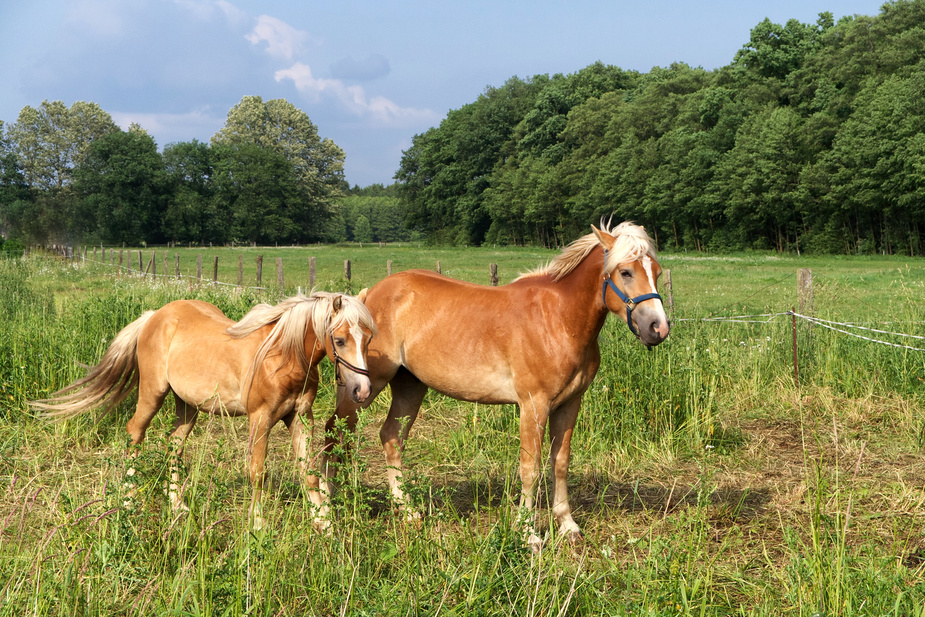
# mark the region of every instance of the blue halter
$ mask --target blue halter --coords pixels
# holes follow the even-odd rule
[[[630,330],[635,336],[639,337],[638,332],[632,321],[632,312],[636,305],[646,300],[653,299],[662,300],[661,296],[657,293],[649,293],[640,295],[634,298],[630,298],[616,286],[609,273],[605,271],[602,292],[602,299],[606,308],[606,293],[608,286],[626,304],[626,321]],[[604,255],[605,268],[607,260],[607,251],[605,248]]]

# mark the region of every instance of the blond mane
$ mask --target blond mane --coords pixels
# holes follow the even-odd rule
[[[619,264],[634,261],[646,255],[656,258],[654,243],[643,227],[627,221],[610,228],[610,222],[602,219],[600,230],[615,237],[616,241],[607,255],[607,262],[603,268],[609,272],[616,268]],[[590,233],[569,244],[561,253],[545,266],[521,274],[517,280],[529,277],[547,275],[558,281],[572,272],[600,242],[594,233]]]
[[[232,338],[243,338],[269,324],[275,324],[270,333],[256,352],[247,381],[251,383],[257,371],[271,351],[279,350],[280,360],[277,370],[293,359],[304,369],[308,368],[309,359],[305,347],[305,337],[310,326],[317,340],[322,341],[326,335],[346,322],[351,326],[360,325],[375,333],[375,327],[372,317],[365,305],[357,299],[349,295],[314,291],[310,296],[300,294],[286,299],[274,306],[267,304],[258,304],[239,321],[225,330]],[[334,300],[341,297],[341,308],[334,313]]]

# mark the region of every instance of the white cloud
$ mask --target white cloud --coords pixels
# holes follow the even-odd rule
[[[257,45],[265,41],[267,45],[266,50],[269,55],[289,60],[293,59],[301,50],[310,37],[306,32],[299,30],[276,18],[262,14],[258,19],[257,23],[252,32],[244,37],[253,44]]]
[[[229,23],[236,24],[240,24],[249,19],[246,13],[225,0],[174,0],[174,3],[184,9],[190,14],[201,21],[208,21],[212,19],[214,15],[221,14],[225,16]]]
[[[124,33],[126,25],[122,9],[119,4],[110,0],[83,0],[67,6],[68,28],[75,28],[85,36],[109,38],[116,37]]]
[[[206,141],[223,126],[226,118],[210,114],[206,107],[181,114],[161,113],[114,112],[110,114],[114,122],[124,130],[128,130],[132,123],[136,123],[143,127],[157,142],[160,148],[170,143],[195,139]]]
[[[315,78],[309,65],[297,62],[291,68],[276,71],[275,78],[278,83],[289,78],[300,93],[311,101],[318,102],[325,96],[332,97],[354,115],[367,118],[380,125],[412,127],[438,119],[438,115],[428,109],[405,108],[384,97],[378,96],[369,99],[361,86],[346,86],[342,81],[335,79]]]

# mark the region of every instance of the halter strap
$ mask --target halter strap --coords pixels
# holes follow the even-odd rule
[[[370,371],[352,364],[339,355],[337,352],[333,334],[329,332],[329,336],[331,344],[331,351],[335,367],[335,378],[338,386],[342,386],[346,384],[341,377],[340,370],[341,365],[353,372],[363,376],[370,377]]]
[[[611,277],[609,272],[605,270],[602,291],[602,299],[606,308],[606,292],[609,286],[626,305],[626,322],[630,330],[635,336],[639,337],[639,334],[632,321],[632,312],[636,305],[644,301],[651,299],[655,299],[662,300],[661,296],[656,292],[644,294],[631,298],[618,288]],[[606,267],[608,250],[604,249],[604,262]]]

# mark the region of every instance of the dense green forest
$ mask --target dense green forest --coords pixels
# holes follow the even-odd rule
[[[710,71],[680,63],[641,74],[599,62],[568,75],[513,77],[501,86],[487,88],[474,102],[449,112],[440,125],[414,137],[391,186],[349,187],[343,175],[344,152],[329,140],[322,140],[306,115],[285,101],[246,97],[229,112],[226,126],[207,144],[194,141],[167,145],[162,152],[140,126],[123,131],[94,103],[43,102],[39,108],[25,107],[14,124],[0,124],[0,233],[25,242],[282,243],[353,240],[362,242],[422,239],[441,244],[565,244],[602,217],[633,220],[646,226],[664,250],[722,251],[753,248],[824,253],[921,253],[925,219],[925,0],[898,0],[884,4],[879,15],[836,18],[824,12],[814,24],[760,22],[727,66]]]
[[[490,88],[474,102],[450,113],[439,126],[415,137],[396,174],[412,226],[438,241],[457,243],[562,244],[587,231],[589,223],[610,215],[644,224],[663,248],[678,250],[724,250],[750,248],[829,253],[921,253],[920,231],[925,225],[925,0],[885,3],[879,16],[835,19],[826,12],[812,26],[792,20],[782,26],[763,20],[729,65],[712,72],[678,63],[643,74],[597,63],[572,74],[511,79],[501,87]]]

